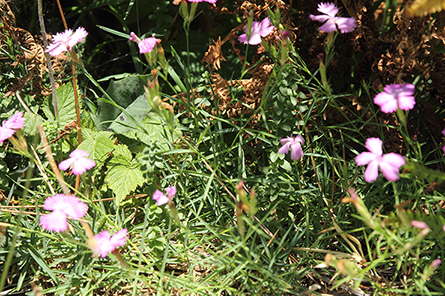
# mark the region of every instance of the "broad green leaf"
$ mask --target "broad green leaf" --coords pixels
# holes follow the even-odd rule
[[[128,146],[121,144],[117,145],[116,145],[114,150],[113,153],[113,157],[110,162],[110,163],[114,163],[121,164],[129,165],[131,164],[132,156],[131,152],[128,147]]]
[[[144,88],[145,80],[144,76],[132,75],[117,81],[110,81],[109,87],[107,88],[107,92],[116,104],[122,107],[122,108],[126,108],[137,99],[140,95],[144,93]],[[99,100],[97,104],[98,108],[98,112],[96,116],[93,117],[97,127],[100,130],[106,130],[113,121],[121,114],[121,110],[113,106],[108,103]]]
[[[112,133],[103,131],[96,133],[90,131],[92,130],[86,130],[84,134],[90,135],[90,137],[84,139],[84,141],[77,148],[83,150],[90,154],[89,158],[95,160],[98,166],[102,164],[108,156],[108,153],[114,149],[114,145],[112,140],[110,138]]]
[[[109,129],[119,134],[125,134],[130,131],[138,128],[134,121],[141,122],[144,120],[147,115],[151,110],[151,106],[150,106],[146,97],[144,93],[131,103],[126,109],[128,116],[122,112],[116,118],[113,123],[109,127]]]
[[[27,112],[26,112],[24,116],[25,120],[25,124],[23,128],[24,133],[30,135],[34,135],[38,133],[39,132],[38,127],[40,125],[43,123],[43,119],[40,115]]]
[[[59,123],[62,127],[69,123],[72,119],[77,120],[75,101],[74,94],[74,90],[71,83],[66,83],[58,88],[56,91],[57,101],[59,116]],[[52,95],[46,100],[42,109],[46,116],[49,120],[56,121],[55,116]]]
[[[137,131],[133,131],[128,134],[136,137],[146,144],[154,143],[165,150],[169,150],[168,142],[172,143],[181,137],[182,133],[179,129],[174,129],[172,134],[163,126],[161,117],[155,113],[149,113],[141,124],[145,129],[149,133],[147,134]]]
[[[135,190],[137,186],[141,186],[145,181],[142,171],[138,167],[134,165],[130,166],[122,165],[115,165],[110,168],[105,178],[105,180],[116,195],[116,199],[115,201],[117,206],[121,203],[124,198],[131,192]]]
[[[139,140],[147,145],[151,145],[151,143],[155,143],[166,150],[169,150],[168,142],[173,142],[180,138],[182,134],[180,130],[176,128],[173,132],[173,136],[164,126],[161,116],[151,111],[151,108],[144,94],[139,97],[129,106],[126,109],[128,116],[122,113],[118,116],[114,122],[108,128],[118,134],[122,134],[129,138]],[[135,124],[134,119],[146,130],[142,130]],[[133,116],[133,120],[128,117]]]

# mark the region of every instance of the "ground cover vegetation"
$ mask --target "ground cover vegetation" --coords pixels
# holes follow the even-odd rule
[[[445,14],[440,1],[280,1],[193,0],[155,1],[130,0],[1,2],[0,139],[0,290],[3,295],[321,295],[437,295],[445,294],[444,241],[445,122],[444,91]]]

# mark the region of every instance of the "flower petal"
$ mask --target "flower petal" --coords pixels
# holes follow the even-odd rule
[[[80,158],[78,159],[73,164],[72,171],[74,175],[80,175],[84,173],[88,170],[92,168],[96,165],[94,161],[94,160],[89,159],[85,158]]]
[[[0,143],[1,143],[12,136],[15,132],[15,130],[7,128],[1,127],[0,128]]]
[[[110,240],[110,235],[108,231],[105,230],[100,233],[94,236],[96,240],[96,250],[99,255],[103,258],[105,258],[108,254],[110,252],[114,250],[114,248],[111,243]]]
[[[59,169],[63,171],[67,171],[71,166],[75,160],[74,158],[69,158],[59,163]]]
[[[335,20],[333,19],[328,19],[325,24],[323,24],[320,28],[319,26],[319,30],[327,33],[335,31],[337,31],[337,26],[336,28]]]
[[[405,165],[406,162],[404,157],[401,155],[394,153],[388,153],[383,156],[383,161],[388,163],[392,166],[398,170],[401,166]]]
[[[368,183],[376,180],[378,176],[378,162],[376,161],[371,161],[366,169],[364,174],[365,180]]]
[[[416,102],[415,103],[415,99],[413,96],[401,95],[401,93],[398,97],[398,106],[401,110],[405,110],[405,111],[413,109]]]
[[[243,44],[247,44],[247,34],[244,34],[240,35],[238,39],[239,41],[245,43]]]
[[[368,138],[366,141],[365,145],[368,150],[372,153],[378,156],[381,156],[383,152],[382,151],[382,141],[378,138]]]
[[[175,186],[171,186],[167,188],[166,189],[167,197],[171,200],[177,192],[177,190]]]
[[[381,107],[381,111],[385,113],[390,113],[396,111],[398,107],[396,98],[392,95],[385,92],[381,92],[374,97],[374,103],[380,106]]]
[[[424,229],[428,228],[428,226],[425,222],[416,220],[412,220],[411,223],[412,226],[419,229]]]
[[[110,240],[111,244],[114,248],[114,249],[121,246],[124,246],[126,242],[127,238],[127,229],[125,228],[116,233],[116,234],[112,236]]]
[[[57,194],[55,195],[50,197],[46,199],[43,205],[43,209],[48,210],[60,210],[63,208],[66,201],[66,198],[67,196],[63,194]]]
[[[287,143],[283,145],[278,151],[279,154],[287,154],[291,145],[291,143]]]
[[[338,8],[336,7],[334,3],[319,3],[318,6],[318,11],[331,17],[334,17],[338,12]]]
[[[140,53],[143,54],[153,51],[155,46],[156,46],[157,40],[155,37],[151,37],[149,38],[145,38],[141,40],[138,44]]]
[[[264,18],[259,24],[258,33],[262,36],[260,37],[265,37],[271,33],[275,27],[270,25],[270,21],[268,17]]]
[[[356,156],[355,160],[357,164],[361,166],[369,164],[370,162],[375,160],[376,159],[376,155],[370,152],[362,152],[362,153]]]
[[[69,156],[72,158],[88,157],[89,155],[89,153],[83,150],[79,149],[76,149],[72,151]]]
[[[153,199],[156,201],[158,206],[164,205],[164,204],[168,203],[169,199],[159,190],[156,190],[153,195]]]
[[[86,30],[82,27],[78,27],[74,33],[68,38],[67,43],[69,47],[69,49],[71,49],[78,43],[83,41],[88,34]]]
[[[15,129],[20,129],[24,126],[25,120],[23,117],[23,113],[21,112],[16,112],[11,118],[4,122],[3,125],[4,128]]]
[[[310,19],[315,21],[324,22],[328,20],[328,19],[332,19],[329,16],[325,15],[314,15],[310,14]]]
[[[393,182],[398,180],[399,178],[398,173],[399,175],[399,169],[393,166],[390,163],[383,161],[379,163],[379,166],[380,170],[386,179]]]
[[[66,196],[65,202],[65,206],[64,211],[70,218],[74,219],[78,219],[84,216],[88,210],[88,206],[83,202],[79,200],[76,196]]]
[[[250,37],[248,44],[249,43],[251,45],[256,45],[260,44],[262,39],[261,38],[260,34],[252,34]]]
[[[335,20],[335,22],[338,28],[341,32],[342,33],[348,33],[354,31],[357,26],[357,23],[355,19],[351,17],[346,18],[344,17],[336,17]]]
[[[291,145],[291,159],[295,161],[300,159],[300,158],[304,156],[304,154],[302,150],[301,144],[299,143],[293,143],[295,144]]]
[[[65,231],[67,228],[67,221],[66,216],[63,212],[59,211],[54,211],[51,213],[40,217],[40,226],[45,229],[48,230],[58,232]]]

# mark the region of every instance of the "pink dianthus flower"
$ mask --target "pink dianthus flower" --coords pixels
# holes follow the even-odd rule
[[[279,154],[287,154],[289,150],[290,147],[291,150],[291,159],[296,161],[297,160],[304,156],[303,150],[301,145],[304,144],[304,140],[302,136],[298,134],[295,138],[291,137],[288,137],[280,140],[280,143],[283,145],[278,151]]]
[[[73,219],[78,219],[84,216],[88,209],[87,205],[81,201],[75,196],[69,196],[62,194],[57,194],[52,196],[45,200],[43,207],[43,209],[52,211],[52,213],[45,215],[40,218],[40,224],[42,228],[52,231],[59,232],[67,230],[67,216]]]
[[[320,15],[310,15],[311,20],[322,22],[326,22],[318,29],[327,33],[339,30],[343,33],[348,33],[354,31],[357,26],[357,22],[356,22],[355,18],[349,17],[335,17],[338,12],[338,8],[332,3],[319,3],[317,10],[324,14]]]
[[[378,176],[378,170],[380,170],[387,180],[392,181],[398,180],[399,176],[398,176],[400,167],[404,165],[405,161],[404,157],[398,154],[394,153],[383,154],[382,149],[382,141],[377,138],[368,138],[365,145],[369,152],[363,152],[356,157],[356,161],[357,165],[369,165],[366,169],[364,174],[366,182],[371,182],[376,180]]]
[[[16,130],[20,129],[24,126],[25,120],[23,117],[23,113],[21,112],[16,112],[11,118],[5,121],[4,120],[1,127],[0,125],[0,144],[2,144],[5,140],[9,138],[14,134]]]
[[[153,198],[156,202],[158,206],[160,206],[170,202],[173,198],[177,191],[175,186],[171,186],[171,187],[166,188],[167,196],[164,195],[160,190],[156,190],[153,195]]]
[[[48,45],[45,51],[52,56],[58,56],[62,53],[66,51],[70,51],[76,44],[84,40],[84,39],[88,34],[86,30],[82,27],[78,27],[74,33],[71,29],[69,29],[61,33],[57,33],[57,34],[52,36],[53,39],[51,44]]]
[[[399,108],[402,110],[409,110],[414,108],[415,102],[414,93],[415,85],[407,83],[405,84],[389,84],[384,87],[384,91],[376,95],[373,102],[381,107],[382,112],[386,113],[390,113],[395,111]]]
[[[117,247],[124,246],[128,237],[127,236],[127,230],[128,229],[124,228],[111,237],[110,236],[109,232],[105,230],[98,234],[94,236],[96,240],[96,250],[99,255],[103,258],[105,258],[110,252],[114,251]]]
[[[129,41],[133,41],[137,43],[139,48],[139,52],[142,54],[149,53],[147,52],[152,52],[158,41],[159,40],[154,37],[145,38],[141,40],[134,32],[131,32],[130,35]]]
[[[273,30],[274,26],[270,24],[270,21],[268,17],[267,17],[260,22],[253,21],[252,24],[250,37],[248,41],[247,38],[247,27],[246,25],[245,30],[246,34],[243,34],[239,36],[239,41],[243,42],[244,44],[257,45],[261,43],[261,37],[265,37],[270,34]]]
[[[92,168],[96,165],[94,161],[95,160],[88,159],[89,153],[80,149],[76,149],[70,153],[70,158],[67,159],[63,161],[59,164],[59,169],[65,171],[71,168],[74,175],[80,175],[84,173],[88,170]]]

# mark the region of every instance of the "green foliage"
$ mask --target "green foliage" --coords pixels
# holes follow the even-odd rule
[[[85,151],[89,153],[90,157],[95,161],[98,167],[104,164],[105,160],[109,157],[109,153],[114,150],[114,145],[112,139],[111,141],[112,133],[110,132],[106,132],[102,131],[98,132],[88,129],[82,129],[82,136],[84,140],[77,148]]]
[[[58,108],[59,116],[59,123],[62,127],[69,123],[71,120],[76,119],[76,109],[74,95],[74,91],[73,87],[71,83],[66,83],[59,87],[56,91],[57,104]],[[45,100],[42,110],[46,116],[50,121],[56,122],[55,112],[53,104],[53,100],[52,95]]]
[[[132,156],[130,151],[126,145],[117,145],[113,152],[113,157],[107,165],[108,171],[105,180],[116,195],[115,203],[118,207],[125,196],[136,189],[137,186],[142,186],[145,181],[143,174],[139,167],[140,165]]]
[[[177,7],[166,1],[103,0],[96,1],[76,0],[67,15],[69,19],[101,26],[99,31],[90,31],[82,58],[87,66],[79,68],[82,142],[78,145],[77,130],[63,131],[64,125],[76,117],[72,86],[66,82],[56,91],[60,120],[56,122],[51,96],[41,105],[36,97],[26,96],[19,102],[12,96],[1,100],[2,119],[8,119],[15,111],[30,107],[23,130],[31,157],[26,158],[14,151],[14,140],[20,138],[20,132],[0,147],[0,203],[0,244],[5,232],[1,255],[0,270],[12,293],[22,293],[32,281],[42,288],[44,294],[67,295],[144,294],[219,295],[296,295],[314,293],[334,294],[335,286],[360,294],[359,285],[368,280],[367,294],[444,295],[443,266],[432,269],[432,260],[445,258],[441,242],[444,238],[443,181],[443,153],[438,147],[440,132],[424,131],[422,108],[432,108],[434,114],[441,114],[440,102],[428,105],[431,83],[419,78],[415,83],[423,101],[415,109],[405,113],[407,126],[394,115],[381,113],[371,100],[378,91],[372,87],[376,70],[371,66],[363,77],[347,63],[381,54],[377,46],[366,48],[361,34],[338,35],[325,69],[328,80],[320,82],[320,59],[317,54],[324,51],[324,33],[315,33],[318,24],[309,25],[305,13],[315,13],[317,3],[308,1],[292,2],[311,11],[296,11],[270,2],[266,14],[262,1],[255,3],[255,22],[269,16],[277,29],[263,40],[263,46],[246,46],[236,41],[251,10],[237,1],[219,1],[215,7],[207,3],[193,4],[198,16],[191,24],[183,23]],[[41,206],[47,197],[63,191],[42,148],[31,140],[40,124],[44,125],[57,166],[74,149],[83,149],[97,165],[79,178],[62,172],[68,189],[88,205],[88,212],[80,222],[68,217],[69,230],[62,233],[46,231],[39,224],[42,216],[50,213]],[[416,160],[408,160],[398,182],[389,182],[380,174],[375,182],[365,183],[362,168],[356,165],[355,156],[365,150],[364,143],[368,137],[381,137],[385,151],[415,156]],[[157,36],[166,53],[167,67],[146,65],[136,43],[123,38],[137,28],[140,37]],[[105,230],[113,234],[124,227],[129,231],[126,244],[104,258],[96,256],[86,223],[95,235]],[[135,72],[151,75],[121,74],[96,80],[86,71],[101,59],[106,66],[91,73],[96,74],[118,64],[122,55],[131,56]],[[288,154],[279,154],[280,139],[299,134],[304,138],[304,157],[294,162]],[[220,70],[208,69],[200,62],[212,39],[228,35],[228,39],[218,52],[208,53],[207,57],[225,56]],[[386,1],[383,24],[367,28],[370,37],[391,30],[397,1]],[[159,207],[153,199],[154,190],[165,192],[169,186],[176,186],[177,192],[170,202]],[[382,1],[377,1],[361,19],[364,28]],[[228,81],[228,87],[218,88],[215,71]],[[292,36],[294,20],[307,34]],[[424,221],[428,227],[422,230],[411,226],[413,220]],[[10,77],[17,77],[10,65],[2,65]],[[284,40],[284,29],[291,31],[291,39]],[[345,14],[355,7],[341,7],[340,12]],[[87,98],[92,94],[98,99],[97,104]],[[411,75],[400,75],[397,79],[411,79]],[[23,208],[11,207],[16,200]],[[326,283],[315,291],[315,283]],[[147,99],[143,86],[149,86]],[[352,39],[356,48],[347,45]],[[101,88],[109,81],[107,91]],[[303,41],[304,47],[294,48]]]
[[[144,88],[145,80],[142,76],[136,75],[131,75],[129,76],[117,81],[111,80],[107,92],[116,104],[125,109],[137,99],[140,95],[144,93]],[[118,117],[122,110],[108,103],[100,100],[97,103],[98,109],[97,114],[93,118],[99,130],[106,130],[114,120]]]
[[[402,176],[408,178],[413,179],[426,180],[429,184],[437,183],[437,185],[441,185],[445,180],[445,172],[430,169],[426,167],[420,163],[413,160],[408,160],[403,169],[403,173]]]

